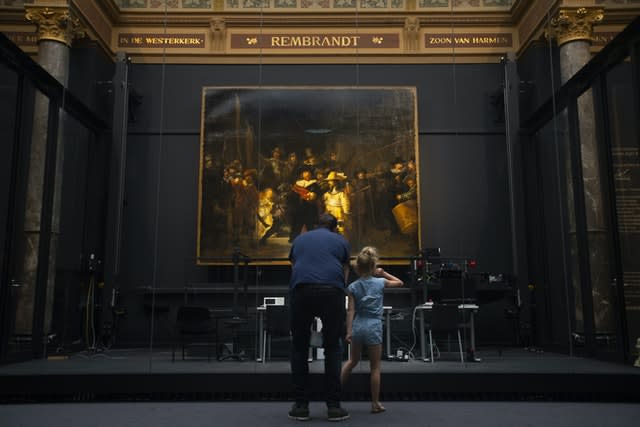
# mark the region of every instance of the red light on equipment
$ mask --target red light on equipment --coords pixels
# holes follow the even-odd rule
[[[477,260],[470,260],[468,263],[469,267],[472,268],[476,268],[477,266]]]

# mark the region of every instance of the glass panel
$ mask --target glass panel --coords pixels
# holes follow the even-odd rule
[[[50,301],[46,304],[51,304],[51,337],[48,355],[65,354],[71,351],[79,351],[88,357],[103,350],[102,310],[107,307],[106,298],[101,292],[102,279],[99,275],[100,265],[95,252],[90,254],[85,250],[86,239],[91,231],[87,229],[87,217],[101,213],[88,211],[88,191],[95,190],[88,187],[89,153],[94,136],[75,119],[62,112],[55,182],[55,199],[52,229],[53,233],[51,258],[56,267],[55,276],[55,284]]]
[[[620,257],[623,271],[625,310],[628,333],[628,344],[633,355],[637,356],[636,340],[640,333],[640,259],[637,255],[640,251],[640,194],[640,159],[638,142],[640,138],[638,134],[637,118],[634,112],[632,73],[631,62],[627,60],[614,68],[607,74],[608,99],[609,103],[608,108],[610,124],[611,152],[616,207]],[[610,292],[615,292],[614,286]]]
[[[609,234],[606,224],[606,209],[603,196],[603,186],[606,181],[601,176],[602,167],[599,163],[601,159],[596,138],[596,124],[593,94],[593,90],[588,90],[578,97],[578,111],[580,143],[581,147],[586,225],[586,230],[578,230],[578,232],[586,232],[589,252],[588,256],[590,271],[591,293],[593,312],[585,315],[593,316],[596,342],[598,346],[607,350],[615,349],[615,330],[614,313],[615,307],[611,288],[612,268],[609,247],[610,247]],[[579,254],[582,258],[588,254]]]
[[[18,75],[3,65],[0,65],[0,100],[0,140],[4,141],[1,147],[0,162],[0,260],[4,260],[8,254],[5,250],[5,243],[9,237],[5,234],[7,230],[7,224],[11,215],[8,209],[11,202],[11,191],[12,171],[15,166],[13,163],[14,149],[14,142],[16,134],[16,107],[18,92]],[[3,261],[1,265],[6,265]]]
[[[27,118],[23,118],[24,136],[32,140],[21,142],[24,147],[31,147],[31,154],[27,155],[29,175],[26,186],[18,187],[26,191],[24,210],[24,216],[16,221],[23,229],[14,229],[17,250],[13,265],[16,282],[11,288],[10,295],[10,311],[9,341],[7,359],[17,359],[31,358],[35,347],[32,340],[35,327],[33,323],[36,300],[36,277],[39,260],[40,218],[42,214],[42,201],[44,185],[44,171],[46,152],[49,105],[49,99],[39,91],[35,91],[35,97],[24,100],[28,108],[33,108],[32,122]]]
[[[0,279],[0,321],[2,326],[0,333],[0,360],[4,359],[6,354],[9,326],[12,322],[16,289],[13,285],[16,278],[13,269],[8,268],[12,263],[11,255],[13,252],[10,245],[15,231],[13,225],[9,228],[8,224],[13,224],[16,197],[15,190],[14,175],[18,166],[14,143],[17,131],[17,115],[16,108],[18,97],[18,75],[3,65],[0,65],[0,141],[4,141],[0,146],[0,264],[2,268]]]
[[[123,129],[123,198],[107,208],[122,212],[123,220],[109,229],[98,201],[105,188],[92,185],[91,173],[100,162],[110,164],[108,156],[96,159],[93,151],[99,138],[76,119],[67,118],[61,123],[56,177],[45,185],[55,187],[51,249],[52,274],[46,300],[45,331],[48,356],[70,355],[72,367],[99,373],[105,366],[85,360],[108,358],[110,372],[206,372],[210,370],[259,372],[263,363],[281,362],[276,369],[289,371],[289,337],[275,322],[284,320],[276,307],[290,306],[288,287],[290,268],[284,255],[288,245],[287,218],[276,231],[279,200],[259,181],[248,205],[241,206],[231,182],[248,187],[274,165],[285,168],[290,152],[277,153],[269,139],[289,126],[298,126],[305,134],[281,137],[280,147],[304,144],[294,149],[302,162],[308,140],[320,139],[329,128],[303,125],[290,117],[274,125],[277,132],[267,133],[267,120],[260,119],[249,126],[239,109],[227,118],[237,132],[211,155],[200,138],[200,92],[205,85],[222,84],[229,88],[264,84],[299,84],[350,85],[360,83],[360,64],[340,55],[321,64],[293,57],[284,74],[279,60],[263,62],[257,54],[235,64],[226,64],[224,48],[214,60],[193,67],[174,48],[147,56],[149,47],[134,51],[132,96],[122,100],[129,108],[130,129]],[[471,268],[470,258],[439,258],[423,274],[424,287],[419,286],[419,271],[410,258],[381,263],[385,270],[405,281],[405,288],[385,291],[384,309],[383,357],[389,360],[438,359],[457,362],[460,355],[468,362],[476,347],[475,290],[498,283],[513,291],[505,272],[513,267],[516,250],[510,247],[508,215],[507,179],[487,177],[505,175],[505,153],[490,146],[503,143],[501,122],[504,81],[498,57],[479,58],[455,39],[450,52],[441,49],[435,60],[409,64],[363,64],[362,80],[372,85],[397,84],[420,87],[419,105],[430,112],[419,126],[423,137],[420,149],[438,151],[434,141],[450,138],[441,157],[421,169],[440,168],[435,180],[423,179],[428,185],[424,199],[433,227],[425,233],[428,239],[460,250],[443,254],[485,257],[501,269],[479,277]],[[531,349],[549,343],[562,350],[584,343],[583,312],[577,239],[576,225],[566,112],[560,113],[536,135],[541,201],[526,213],[540,216],[543,280],[529,285],[529,292],[505,310],[499,305],[482,305],[479,315],[509,328]],[[622,94],[612,93],[613,134],[625,135],[612,151],[617,163],[616,191],[627,296],[631,338],[637,336],[638,279],[636,234],[635,187],[625,181],[629,164],[638,164],[637,137],[624,130],[634,119]],[[602,181],[588,174],[595,152],[583,149],[585,180],[587,218],[594,305],[598,341],[608,345],[611,334],[610,264],[604,248],[611,246],[596,216],[601,212],[593,187]],[[521,84],[537,92],[530,105],[539,105],[548,92],[557,90],[547,69],[558,71],[556,50],[530,55],[535,72]],[[33,317],[34,290],[30,295],[25,280],[11,319],[13,352],[32,352],[31,329],[16,326]],[[93,235],[102,232],[122,234],[112,292],[103,289],[99,255],[104,238]],[[229,242],[225,258],[213,264],[199,262],[201,238]],[[378,193],[390,193],[393,155],[385,156],[369,177],[381,184]],[[352,190],[351,215],[359,215],[356,192],[368,187],[355,181],[358,167],[375,165],[365,160],[347,167],[349,183],[339,190]],[[385,214],[387,225],[400,225],[385,197],[370,193],[359,201]],[[583,106],[593,106],[586,94],[579,100],[582,145],[592,141],[594,119]],[[36,101],[34,147],[47,137],[46,102]],[[78,71],[98,69],[100,52],[83,44],[70,49],[88,60]],[[344,117],[360,133],[380,124],[358,104],[358,121]],[[281,244],[283,259],[259,259],[261,238]],[[78,86],[108,85],[115,90],[131,83],[81,75]],[[377,235],[354,225],[353,254]],[[190,331],[186,307],[203,309],[207,320]],[[483,2],[446,2],[452,34],[460,33],[453,11],[458,6]],[[415,196],[415,172],[412,180],[395,179],[402,193]],[[11,112],[11,91],[0,85],[0,109]],[[10,182],[0,175],[0,209],[9,198]],[[233,242],[240,222],[254,241]],[[314,151],[309,160],[335,161],[328,150]],[[198,206],[197,191],[224,197],[207,199],[214,203]],[[396,145],[401,131],[380,138],[386,148]],[[377,241],[384,245],[402,235],[394,228]],[[43,195],[30,187],[27,206],[36,205]],[[476,240],[488,242],[488,256],[468,244]],[[443,225],[433,214],[438,204],[451,221]],[[240,152],[251,159],[239,171],[233,163]],[[76,90],[78,97],[91,105],[97,94]],[[431,300],[454,309],[452,317],[435,309]],[[264,111],[261,94],[244,104]],[[0,174],[11,168],[3,164],[12,154],[0,151]],[[323,360],[323,348],[312,348],[309,359]],[[498,333],[497,328],[485,328],[488,346]],[[9,210],[1,210],[0,225],[5,232]],[[421,45],[415,52],[420,57],[426,41],[411,29]],[[288,193],[297,178],[284,182],[281,193]],[[49,373],[65,364],[55,362],[42,370]],[[199,216],[211,228],[201,235]],[[364,137],[364,155],[375,145]],[[456,223],[471,223],[469,236]],[[483,206],[468,203],[470,195],[482,200]],[[318,104],[318,99],[309,95],[304,104]],[[413,245],[402,257],[415,255]],[[416,337],[416,317],[422,325]],[[321,372],[322,361],[311,368]],[[475,143],[475,134],[487,140]],[[515,51],[500,60],[510,61]],[[357,369],[368,372],[366,362]],[[20,243],[28,248],[29,236]]]
[[[571,198],[570,166],[568,148],[567,116],[566,110],[558,114],[536,134],[534,140],[537,146],[538,165],[546,165],[545,172],[541,171],[535,191],[539,191],[539,205],[528,207],[540,210],[540,218],[536,220],[543,228],[544,236],[534,236],[540,246],[543,267],[539,267],[538,280],[528,286],[528,294],[522,295],[522,302],[533,310],[529,317],[526,308],[521,319],[525,343],[529,342],[530,350],[535,350],[541,347],[557,348],[572,353],[572,342],[571,338],[577,313],[581,312],[579,307],[575,309],[574,296],[577,270],[571,256],[573,247],[569,224],[574,224],[573,204],[568,202]]]
[[[120,324],[118,349],[131,352],[136,359],[135,369],[144,372],[154,370],[154,361],[160,361],[163,355],[154,356],[155,351],[162,351],[163,344],[173,334],[169,301],[177,288],[181,288],[183,277],[179,272],[183,260],[173,257],[173,245],[180,244],[180,240],[170,241],[162,239],[162,230],[173,230],[175,224],[170,219],[171,209],[178,209],[179,205],[170,205],[162,192],[169,181],[160,174],[163,169],[170,171],[172,167],[161,164],[162,153],[161,146],[163,140],[156,135],[147,135],[140,137],[129,137],[127,143],[125,180],[128,184],[125,194],[122,224],[122,236],[119,273],[113,286],[120,287],[120,298],[127,315]],[[167,353],[164,361],[170,360],[171,355]]]

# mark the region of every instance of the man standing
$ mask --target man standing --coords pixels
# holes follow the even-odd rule
[[[348,278],[350,254],[350,246],[344,237],[337,233],[337,220],[333,215],[326,213],[321,215],[316,229],[299,235],[293,242],[289,257],[292,264],[292,274],[290,284],[290,304],[292,341],[291,364],[292,378],[295,394],[295,402],[289,413],[289,418],[300,420],[309,420],[309,369],[307,360],[311,326],[315,316],[322,320],[323,343],[325,358],[325,389],[328,418],[331,422],[349,419],[349,413],[340,406],[341,383],[340,378],[342,359],[342,343],[345,331],[345,288]]]
[[[296,180],[292,187],[292,191],[290,196],[288,209],[291,217],[290,223],[291,227],[289,242],[292,242],[298,235],[304,231],[310,231],[318,217],[319,208],[318,196],[319,188],[316,179],[312,179],[312,169],[304,165],[300,173],[300,179]]]

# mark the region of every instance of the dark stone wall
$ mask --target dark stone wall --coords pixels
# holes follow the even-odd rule
[[[150,283],[155,268],[156,286],[173,286],[186,280],[185,264],[195,257],[197,193],[201,92],[202,86],[281,85],[355,85],[356,67],[344,65],[232,65],[133,65],[131,73],[132,88],[142,97],[141,104],[134,112],[135,121],[129,127],[124,247],[123,262],[127,263],[126,274],[132,284]],[[441,247],[444,256],[477,258],[482,271],[511,271],[507,180],[503,123],[498,123],[499,113],[491,103],[491,96],[501,89],[502,67],[498,64],[485,65],[359,65],[359,85],[404,85],[417,86],[420,142],[423,247]],[[158,221],[157,232],[155,225],[156,213]]]
[[[132,108],[128,139],[120,288],[129,295],[130,313],[125,339],[134,339],[135,334],[148,334],[149,296],[141,288],[154,287],[161,292],[155,303],[159,312],[156,322],[171,318],[176,305],[182,301],[182,295],[168,296],[170,288],[179,288],[186,285],[213,288],[232,282],[233,272],[230,267],[195,267],[197,223],[199,144],[202,86],[276,86],[280,85],[347,86],[416,86],[418,97],[422,239],[422,247],[441,247],[443,256],[478,259],[478,271],[508,273],[512,271],[508,181],[502,104],[494,102],[501,97],[504,73],[502,64],[410,65],[172,65],[132,64],[130,74],[132,91],[140,98],[140,104]],[[249,270],[249,285],[286,285],[289,277],[288,267],[267,266]],[[218,306],[228,304],[232,296],[222,293],[216,297],[198,296],[199,301]],[[408,292],[404,297],[396,295],[392,299],[409,306]],[[396,272],[408,281],[408,268],[398,267]],[[251,294],[246,305],[253,306],[262,300]]]
[[[559,60],[558,49],[554,43],[550,46],[548,42],[540,41],[532,44],[518,59],[517,64],[518,73],[520,78],[519,92],[520,90],[520,113],[521,121],[525,122],[529,117],[533,113],[552,97],[555,92],[561,87],[561,83],[559,71]]]
[[[69,91],[81,100],[94,112],[105,121],[110,122],[113,108],[112,87],[112,79],[115,68],[113,60],[104,53],[103,49],[93,42],[84,42],[84,44],[75,47],[71,50],[69,69]]]

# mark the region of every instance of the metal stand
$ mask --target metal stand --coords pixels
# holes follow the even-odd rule
[[[233,280],[234,284],[233,301],[233,317],[229,319],[223,320],[223,324],[227,327],[233,330],[233,337],[231,353],[223,356],[218,360],[226,360],[231,359],[239,361],[243,361],[248,358],[245,354],[239,347],[238,329],[247,323],[247,308],[246,297],[247,291],[246,268],[251,259],[240,252],[239,248],[235,247],[233,252],[232,259],[234,265]],[[245,274],[244,287],[245,295],[244,316],[241,316],[238,305],[239,293],[239,267],[241,259],[245,265]]]

